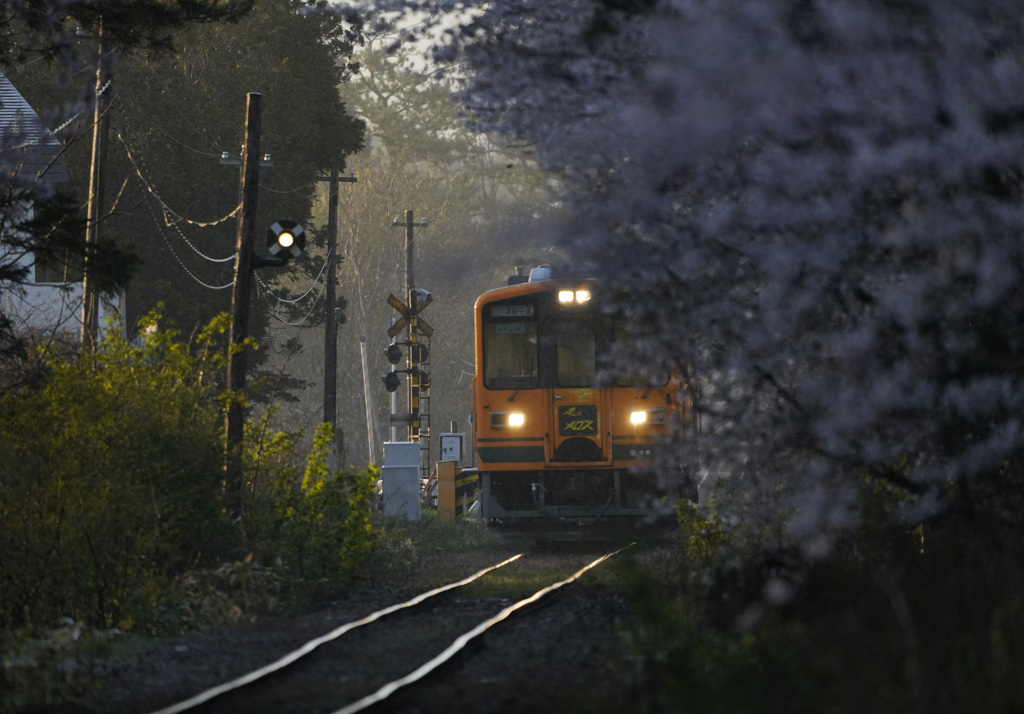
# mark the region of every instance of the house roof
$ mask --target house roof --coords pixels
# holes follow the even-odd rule
[[[50,130],[44,126],[38,115],[4,74],[0,71],[0,168],[7,177],[17,177],[32,182],[38,181],[49,187],[69,181],[66,163],[61,155],[62,144]]]

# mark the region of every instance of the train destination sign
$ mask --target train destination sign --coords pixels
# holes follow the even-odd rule
[[[508,317],[528,317],[534,314],[534,305],[521,305],[493,305],[490,309],[490,315],[495,318]]]

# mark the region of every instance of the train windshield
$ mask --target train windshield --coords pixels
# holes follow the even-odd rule
[[[486,387],[494,389],[536,388],[539,379],[538,356],[537,320],[533,304],[496,303],[487,307],[483,326],[484,382]]]
[[[489,389],[585,389],[607,386],[643,388],[667,385],[673,371],[660,365],[634,362],[636,355],[622,347],[637,344],[639,335],[634,325],[623,319],[612,319],[591,299],[564,302],[558,301],[553,290],[492,301],[482,307],[480,330],[483,362],[482,369],[483,385]]]

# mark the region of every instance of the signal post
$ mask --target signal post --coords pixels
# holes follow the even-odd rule
[[[429,362],[429,352],[426,344],[421,338],[429,339],[433,333],[433,329],[420,314],[433,299],[429,293],[415,287],[414,268],[414,231],[416,227],[426,227],[427,223],[424,218],[418,223],[413,222],[413,210],[405,213],[405,223],[396,217],[392,226],[405,227],[406,277],[406,300],[402,300],[391,294],[386,301],[400,314],[400,318],[387,330],[387,335],[393,339],[406,330],[406,339],[401,342],[394,342],[384,351],[390,363],[397,366],[403,355],[402,346],[406,347],[406,369],[394,369],[381,377],[388,392],[395,392],[401,384],[400,374],[407,374],[408,413],[402,414],[391,414],[391,425],[406,427],[408,442],[420,442],[423,455],[421,459],[421,470],[427,471],[429,463],[429,415],[423,407],[429,402],[430,375],[422,368]]]

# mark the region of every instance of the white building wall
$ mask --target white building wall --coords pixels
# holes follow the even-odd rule
[[[9,234],[0,236],[0,263],[9,262],[28,268],[28,277],[23,284],[0,283],[0,310],[13,321],[15,329],[33,330],[42,338],[48,333],[56,337],[81,339],[82,283],[37,283],[32,254],[15,255],[13,246],[4,240]],[[4,74],[0,71],[0,167],[41,185],[51,187],[65,183],[68,179],[66,166],[60,155],[62,144],[41,122],[38,116]],[[99,311],[101,338],[107,327],[107,319],[123,308],[123,295],[100,300]],[[9,226],[32,216],[32,206],[23,204],[7,206],[4,223]]]

